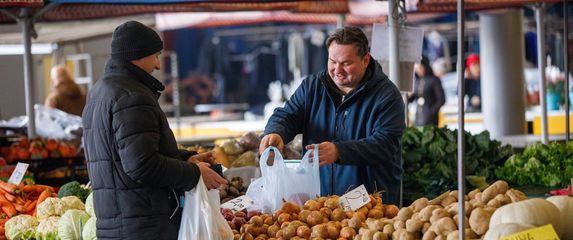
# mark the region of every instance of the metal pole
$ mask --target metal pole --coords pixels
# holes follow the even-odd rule
[[[457,58],[458,96],[458,137],[457,135],[458,145],[458,199],[463,199],[458,202],[458,229],[465,229],[465,201],[463,201],[465,194],[465,172],[464,161],[465,145],[464,116],[464,97],[465,93],[464,72],[464,53],[465,25],[464,0],[457,0],[457,49]],[[463,240],[466,238],[463,230],[460,230],[458,239]]]
[[[540,84],[540,95],[541,117],[541,140],[543,144],[549,144],[548,135],[547,105],[546,75],[545,77],[546,60],[545,51],[546,53],[545,44],[545,26],[544,22],[545,8],[545,4],[541,3],[535,7],[536,20],[537,30],[538,54],[538,63]]]
[[[172,79],[173,89],[173,105],[174,109],[173,110],[176,121],[177,130],[176,134],[177,138],[181,139],[182,138],[181,129],[181,115],[180,94],[178,68],[177,54],[175,52],[171,52],[169,56],[170,56],[170,70]]]
[[[568,4],[568,0],[564,0],[564,5],[563,9],[564,13],[563,35],[564,43],[564,60],[565,84],[565,88],[566,92],[565,101],[566,113],[565,117],[566,121],[566,143],[570,140],[570,132],[569,111],[570,113],[569,104],[570,106],[569,97],[569,68],[568,63],[569,65],[568,46]]]
[[[398,43],[399,35],[399,13],[398,0],[388,0],[388,13],[389,35],[389,72],[390,78],[394,83],[400,83],[399,60],[399,41]],[[403,183],[401,182],[400,198],[399,202],[402,207],[403,193]],[[405,99],[405,110],[407,110],[407,95]],[[406,124],[408,121],[408,115],[406,112]],[[399,89],[400,89],[399,84],[397,84]]]
[[[337,24],[337,28],[341,28],[345,26],[346,22],[346,15],[344,14],[340,14],[338,15]]]
[[[390,79],[396,83],[400,83],[399,58],[399,40],[398,42],[399,36],[399,22],[398,3],[394,0],[388,0],[389,11],[388,20],[390,32],[389,33],[389,71]],[[397,87],[400,89],[400,86]]]
[[[33,71],[31,49],[31,35],[32,19],[29,13],[29,10],[26,6],[21,12],[20,25],[21,23],[24,42],[24,56],[23,60],[24,68],[25,91],[26,105],[26,113],[28,117],[28,127],[27,129],[29,138],[33,138],[36,134],[35,116],[34,107],[33,109],[34,101],[34,90]]]

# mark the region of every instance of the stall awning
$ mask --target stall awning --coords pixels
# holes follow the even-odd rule
[[[347,0],[316,1],[269,1],[263,2],[259,1],[247,2],[243,1],[234,3],[230,1],[222,2],[217,1],[211,2],[183,1],[186,3],[177,3],[165,4],[167,1],[129,1],[129,0],[114,4],[100,3],[95,4],[97,2],[104,2],[107,0],[97,1],[92,4],[84,4],[90,1],[67,0],[53,0],[45,3],[54,3],[60,5],[49,11],[39,18],[37,22],[48,22],[59,21],[80,20],[115,17],[153,13],[176,12],[225,12],[248,11],[270,11],[283,10],[292,12],[307,13],[349,13]],[[0,15],[0,23],[14,23],[14,20],[4,15]],[[7,9],[16,15],[19,15],[19,9]],[[33,7],[32,12],[38,12],[42,7]],[[147,4],[142,4],[142,2],[147,2]]]
[[[9,7],[28,6],[41,6],[45,3],[44,2],[43,0],[0,0],[0,7]]]
[[[514,7],[520,7],[528,4],[541,3],[556,3],[563,2],[560,0],[464,0],[465,10],[479,10],[499,8]],[[420,0],[417,5],[417,12],[455,12],[457,8],[457,0]]]

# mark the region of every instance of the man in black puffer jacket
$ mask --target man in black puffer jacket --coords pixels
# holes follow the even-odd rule
[[[113,34],[111,59],[107,62],[104,75],[89,92],[87,103],[83,113],[84,139],[89,175],[94,191],[94,206],[97,219],[97,239],[176,239],[181,218],[177,192],[192,190],[196,185],[201,175],[208,188],[215,188],[226,181],[210,168],[208,163],[194,161],[183,156],[177,148],[175,139],[164,114],[158,104],[157,100],[164,86],[150,74],[160,67],[159,56],[163,47],[163,43],[155,31],[138,22],[130,21],[117,27]]]

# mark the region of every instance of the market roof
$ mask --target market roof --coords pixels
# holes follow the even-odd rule
[[[91,1],[87,0],[51,0],[43,3],[60,4],[42,15],[37,21],[42,22],[78,20],[146,14],[147,13],[178,12],[221,12],[254,11],[285,10],[293,12],[306,13],[349,13],[347,0],[315,1],[239,1],[201,1],[189,0],[185,1],[167,0],[124,0],[120,1],[104,0],[95,0]],[[37,4],[40,0],[0,0],[0,6],[32,6],[32,13],[39,12],[42,6]],[[14,20],[4,14],[0,14],[0,23],[14,23]],[[6,8],[16,16],[20,13],[20,8]]]
[[[539,3],[556,3],[563,2],[560,0],[464,0],[465,7],[464,5],[465,10],[480,10],[497,8],[516,7],[521,7],[525,5]],[[417,11],[422,12],[455,12],[457,9],[457,0],[419,0],[417,7]]]

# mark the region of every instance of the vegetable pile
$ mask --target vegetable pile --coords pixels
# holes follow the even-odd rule
[[[530,145],[521,153],[513,155],[505,161],[504,165],[495,171],[496,176],[500,179],[507,180],[508,182],[520,185],[540,185],[550,187],[566,187],[573,175],[573,141],[566,144],[554,142],[548,145],[537,143]]]
[[[420,194],[431,198],[436,196],[436,193],[443,192],[449,189],[456,188],[457,184],[456,174],[457,170],[457,130],[452,130],[430,126],[419,128],[407,128],[402,138],[402,156],[404,163],[404,171],[409,174],[404,174],[404,192],[416,192],[421,190]],[[503,163],[513,152],[510,145],[502,145],[499,141],[491,140],[487,130],[477,135],[472,135],[466,131],[465,170],[470,184],[478,188],[484,188],[487,181],[495,181],[495,169]]]

